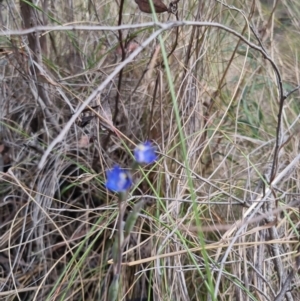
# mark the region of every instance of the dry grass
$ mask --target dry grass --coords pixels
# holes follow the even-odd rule
[[[179,1],[178,20],[215,22],[225,26],[181,26],[166,30],[161,35],[163,45],[155,38],[105,86],[90,102],[88,108],[71,126],[60,142],[55,145],[41,169],[38,164],[51,142],[58,136],[80,106],[131,53],[122,53],[119,32],[110,30],[48,31],[31,43],[28,35],[10,35],[10,31],[24,28],[22,18],[29,24],[53,26],[59,24],[117,26],[119,17],[118,2],[98,1],[53,1],[38,1],[39,10],[32,8],[32,18],[25,18],[18,1],[1,1],[0,64],[1,68],[0,113],[0,300],[86,300],[108,301],[108,289],[113,277],[111,262],[111,241],[115,232],[118,212],[117,198],[104,189],[105,170],[117,163],[126,168],[131,160],[129,151],[136,143],[150,139],[157,145],[161,154],[158,163],[146,169],[144,176],[140,173],[134,174],[135,188],[129,193],[128,213],[136,201],[144,198],[148,204],[138,220],[123,257],[122,278],[119,300],[129,300],[140,297],[150,300],[250,300],[261,301],[300,300],[299,281],[299,170],[299,90],[280,100],[279,87],[289,92],[299,85],[299,58],[300,6],[298,1],[245,1],[229,1],[230,7],[216,1]],[[127,50],[144,42],[157,28],[122,29],[123,44]],[[153,21],[152,16],[140,13],[134,1],[125,1],[123,11],[122,24],[129,25]],[[235,30],[251,43],[264,48],[270,60],[226,29]],[[160,21],[176,20],[174,15],[158,15]],[[272,60],[278,67],[282,81],[278,84]],[[169,57],[167,65],[163,50],[164,46]],[[278,113],[282,120],[278,136]],[[253,26],[257,36],[251,30],[249,25]]]

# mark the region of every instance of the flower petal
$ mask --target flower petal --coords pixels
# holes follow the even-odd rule
[[[107,179],[105,184],[106,188],[112,191],[117,192],[122,192],[127,190],[131,187],[132,183],[132,180],[130,174],[126,170],[122,169],[117,165],[113,167],[113,169],[107,171],[106,173],[106,177]]]
[[[155,148],[152,144],[151,142],[147,141],[143,143],[138,145],[135,149],[134,152],[134,156],[136,161],[141,164],[143,163],[148,164],[153,163],[157,158],[157,156],[155,152]]]

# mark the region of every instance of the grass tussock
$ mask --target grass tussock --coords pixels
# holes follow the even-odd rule
[[[299,208],[300,204],[299,147],[299,24],[300,6],[298,1],[229,1],[228,5],[219,1],[178,1],[178,13],[153,15],[141,13],[134,1],[2,1],[0,13],[0,243],[0,300],[67,300],[110,301],[111,288],[117,283],[116,300],[140,300],[296,301],[300,300],[299,281]],[[114,238],[117,234],[120,209],[116,195],[105,189],[105,171],[116,164],[126,169],[132,160],[131,151],[138,142],[150,140],[157,146],[159,160],[133,174],[134,185],[123,204],[124,222],[136,203],[142,200],[145,204],[137,219],[123,250],[121,273],[118,280],[112,263]],[[24,28],[40,27],[36,32],[23,33]],[[153,26],[153,19],[161,23]],[[74,27],[66,30],[61,25]]]

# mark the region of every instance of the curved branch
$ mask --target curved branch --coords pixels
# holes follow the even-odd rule
[[[172,28],[182,26],[203,26],[219,28],[235,36],[244,42],[246,45],[262,54],[265,59],[270,62],[270,63],[273,68],[276,75],[280,98],[276,144],[273,164],[270,183],[271,183],[276,173],[278,151],[280,147],[280,139],[279,135],[281,124],[281,114],[283,106],[283,102],[290,93],[283,95],[281,75],[277,66],[273,59],[269,56],[261,45],[259,46],[251,42],[241,34],[236,31],[221,24],[213,22],[183,21],[174,21],[165,23],[157,22],[153,22],[129,25],[111,26],[38,26],[23,30],[0,32],[0,36],[7,35],[25,35],[32,32],[49,31],[58,30],[56,31],[78,30],[101,31],[116,31],[124,29],[152,27],[161,27],[147,39],[123,61],[119,64],[100,86],[92,92],[90,96],[83,102],[78,110],[68,122],[57,137],[52,142],[48,147],[41,159],[39,166],[40,170],[42,168],[48,156],[57,143],[61,142],[68,131],[79,115],[97,94],[101,92],[110,81],[130,62],[152,41],[163,32]],[[296,87],[293,91],[297,91]]]

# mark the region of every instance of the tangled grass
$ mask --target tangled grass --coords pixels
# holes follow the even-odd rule
[[[300,6],[298,1],[230,1],[226,4],[220,1],[179,1],[177,15],[164,14],[155,16],[141,13],[134,1],[19,1],[1,1],[0,64],[1,68],[0,115],[0,300],[108,300],[108,289],[113,279],[111,248],[118,213],[117,198],[104,189],[105,171],[117,163],[126,169],[131,159],[130,152],[139,141],[151,140],[156,144],[160,155],[157,163],[134,175],[134,186],[126,203],[127,214],[138,200],[143,199],[148,203],[139,217],[122,258],[122,278],[117,300],[250,300],[261,301],[300,300],[299,281],[299,158],[299,58]],[[25,33],[23,28],[35,28]]]

